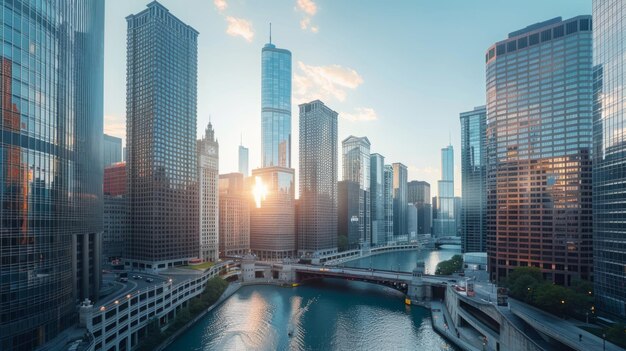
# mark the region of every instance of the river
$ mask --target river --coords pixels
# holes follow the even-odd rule
[[[429,310],[416,306],[405,306],[402,294],[394,290],[371,284],[326,279],[307,283],[295,288],[284,288],[273,286],[245,286],[191,327],[168,347],[165,351],[184,350],[410,350],[456,350],[432,329]],[[346,263],[347,266],[411,271],[419,259],[425,262],[427,272],[433,273],[437,263],[459,253],[458,247],[445,247],[441,250],[425,251],[409,251],[386,253]]]

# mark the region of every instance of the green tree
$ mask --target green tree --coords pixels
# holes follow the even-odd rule
[[[454,255],[451,259],[439,262],[436,268],[435,275],[450,275],[458,271],[462,270],[463,264],[463,259],[461,255]]]
[[[338,251],[342,252],[343,251],[347,250],[348,244],[348,239],[346,235],[339,235],[338,238]]]

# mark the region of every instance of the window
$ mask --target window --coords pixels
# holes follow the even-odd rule
[[[578,31],[578,21],[574,21],[566,24],[566,30],[567,34],[570,34]]]
[[[518,40],[517,45],[519,49],[522,49],[528,46],[528,37],[523,37]]]
[[[562,24],[561,26],[555,27],[553,30],[553,36],[554,38],[558,38],[564,36],[564,27]]]
[[[505,54],[506,50],[505,49],[505,44],[501,44],[497,46],[496,50],[496,54],[499,55]]]
[[[539,43],[539,34],[537,33],[529,36],[529,44],[531,45],[535,45]]]
[[[515,41],[511,41],[507,43],[507,52],[511,52],[516,51],[517,47],[516,44],[518,43]]]
[[[549,29],[541,32],[541,42],[545,42],[551,40],[552,38],[552,31]]]
[[[590,29],[590,20],[586,19],[582,19],[581,21],[580,19],[580,30],[583,31],[589,31]]]

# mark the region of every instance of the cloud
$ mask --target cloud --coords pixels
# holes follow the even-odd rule
[[[310,18],[308,17],[304,17],[300,22],[301,29],[306,30],[310,24]]]
[[[213,0],[214,4],[219,11],[221,11],[225,10],[228,6],[228,4],[226,0]]]
[[[351,113],[347,113],[345,112],[339,113],[339,116],[346,120],[353,121],[373,121],[378,119],[378,116],[373,108],[360,107],[355,109],[355,112]]]
[[[308,65],[298,60],[299,73],[294,74],[293,80],[294,86],[294,95],[297,102],[304,102],[316,99],[324,99],[333,98],[340,101],[344,101],[347,95],[347,90],[354,90],[363,83],[363,78],[353,69],[349,68],[345,68],[339,65],[316,66]]]
[[[246,40],[246,41],[251,42],[254,36],[254,32],[252,27],[252,23],[246,19],[233,17],[228,15],[226,18],[228,26],[226,33],[232,36],[240,36]]]
[[[314,1],[310,0],[297,0],[297,8],[302,11],[311,16],[315,15],[317,11],[317,6]]]
[[[125,116],[105,115],[104,120],[104,133],[114,136],[123,138],[124,139],[126,135],[126,120]]]

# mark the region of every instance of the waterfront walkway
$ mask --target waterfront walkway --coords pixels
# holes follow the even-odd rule
[[[481,349],[476,347],[461,339],[461,331],[456,328],[452,322],[452,320],[447,311],[446,305],[438,301],[432,301],[430,304],[432,319],[432,324],[434,329],[445,337],[446,339],[455,344],[464,350],[471,351],[481,351]],[[463,334],[465,339],[466,334]]]

